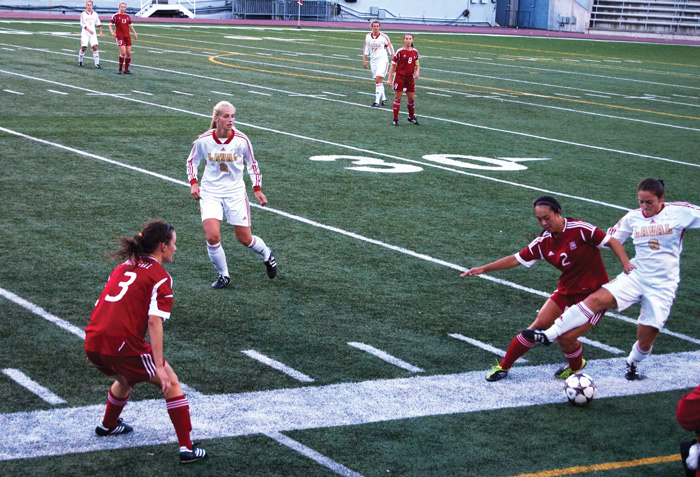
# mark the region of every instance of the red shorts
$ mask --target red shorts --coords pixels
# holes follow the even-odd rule
[[[135,356],[112,356],[104,355],[98,352],[90,351],[86,351],[87,360],[101,372],[107,376],[112,377],[118,374],[124,376],[132,387],[138,383],[149,381],[156,373],[156,368],[152,354],[146,354]],[[167,362],[163,358],[163,365]]]
[[[549,298],[558,305],[560,309],[564,310],[582,301],[592,293],[582,293],[565,295],[560,293],[559,290],[555,290],[553,294]],[[589,321],[594,327],[604,315],[607,310],[602,310],[593,315],[593,316]]]
[[[392,87],[394,91],[415,92],[415,82],[413,76],[407,76],[396,74],[395,73]]]
[[[116,44],[121,47],[122,46],[132,46],[131,36],[121,37],[117,36],[116,39]]]
[[[677,406],[676,413],[677,421],[682,428],[700,435],[700,386],[698,386],[689,394],[682,397]]]

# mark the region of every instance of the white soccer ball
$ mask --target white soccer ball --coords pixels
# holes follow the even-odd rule
[[[584,406],[593,400],[596,394],[596,386],[591,377],[586,374],[580,373],[576,373],[565,380],[564,391],[567,398],[570,403],[576,406]]]

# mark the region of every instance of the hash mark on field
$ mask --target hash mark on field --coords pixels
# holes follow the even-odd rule
[[[47,91],[53,93],[63,95],[68,95],[68,93],[66,92],[56,91],[58,90],[47,89]]]
[[[227,96],[231,96],[234,94],[232,93],[226,93],[212,90],[211,93],[216,94]]]
[[[432,95],[444,97],[452,97],[451,95],[443,94],[439,93],[427,92],[428,95]]]
[[[189,96],[193,96],[193,94],[192,93],[182,92],[175,90],[172,91],[172,93],[176,94]]]
[[[408,371],[416,373],[420,372],[424,372],[424,370],[418,367],[412,365],[383,351],[366,344],[357,342],[349,342],[346,344],[371,354],[389,363],[402,368]]]
[[[580,98],[580,96],[576,95],[572,95],[560,93],[554,93],[555,96],[567,97],[574,98]]]
[[[363,475],[349,469],[341,464],[306,446],[297,441],[290,438],[281,433],[274,431],[270,431],[263,433],[267,436],[281,444],[286,446],[315,461],[339,475],[349,477],[360,477]]]
[[[333,96],[346,97],[346,95],[342,94],[329,92],[325,91],[322,91],[323,94],[325,94]]]
[[[135,93],[149,96],[153,96],[153,94],[152,93],[144,92],[136,90],[132,90],[133,93]]]
[[[242,351],[242,353],[253,359],[258,361],[286,374],[295,379],[301,382],[308,382],[306,383],[314,382],[314,379],[278,361],[274,360],[263,354],[252,349]]]
[[[491,352],[501,357],[505,357],[506,352],[493,346],[457,333],[447,335],[451,337],[471,344],[480,348]],[[525,363],[528,361],[523,358],[519,358],[514,362],[519,363]]]
[[[620,349],[582,336],[577,339],[582,343],[605,350],[613,354],[624,354],[625,352]]]
[[[3,89],[5,92],[17,95],[24,95],[24,93],[19,92],[7,89]]]
[[[610,97],[610,96],[598,94],[589,93],[585,93],[586,96],[590,96],[595,97],[605,98],[609,99]]]
[[[6,375],[11,379],[37,396],[46,402],[53,405],[62,404],[66,403],[66,401],[55,394],[45,387],[30,378],[18,369],[8,368],[2,370],[2,373]]]
[[[250,90],[247,92],[254,94],[266,96],[271,96],[271,94],[267,93],[260,92],[252,90]]]

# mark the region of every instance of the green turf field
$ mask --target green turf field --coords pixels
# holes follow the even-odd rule
[[[635,340],[636,307],[605,318],[583,346],[599,395],[587,409],[570,407],[551,374],[564,359],[556,346],[534,348],[503,382],[487,383],[482,377],[521,328],[528,326],[557,282],[558,272],[545,264],[494,273],[490,278],[459,278],[460,272],[521,250],[541,231],[532,214],[532,199],[547,193],[559,198],[565,216],[584,219],[605,230],[636,205],[636,183],[646,176],[665,180],[668,200],[700,204],[700,67],[697,47],[623,42],[415,33],[415,46],[421,56],[415,107],[421,126],[408,123],[404,97],[399,127],[392,126],[391,90],[387,107],[372,108],[374,85],[362,62],[363,30],[137,24],[131,76],[116,76],[117,48],[107,36],[100,40],[101,70],[94,69],[89,50],[82,69],[78,67],[79,28],[77,22],[0,20],[0,190],[0,370],[17,370],[64,402],[53,404],[0,373],[0,475],[320,475],[493,476],[536,475],[681,476],[677,444],[692,437],[674,421],[677,399],[700,381],[697,311],[700,306],[700,231],[685,234],[680,286],[667,328],[642,368],[645,380],[629,384],[622,377],[624,359]],[[175,308],[165,327],[165,356],[188,388],[196,440],[210,452],[207,460],[182,469],[177,462],[177,443],[157,388],[137,386],[122,417],[136,426],[134,434],[100,439],[91,434],[101,416],[110,381],[85,364],[80,333],[114,263],[105,257],[117,247],[116,236],[137,233],[147,219],[169,220],[178,232],[178,250],[168,270],[174,278]],[[237,125],[252,141],[270,206],[252,209],[253,231],[275,250],[280,275],[269,281],[259,257],[237,244],[231,227],[221,228],[233,284],[225,290],[211,290],[216,274],[208,259],[197,205],[189,196],[185,164],[193,140],[208,127],[213,104],[229,99],[237,108]],[[611,277],[622,270],[611,252],[603,252]],[[402,32],[386,30],[395,46],[401,45]],[[362,344],[387,354],[388,361],[360,348]],[[250,357],[267,356],[277,368]]]

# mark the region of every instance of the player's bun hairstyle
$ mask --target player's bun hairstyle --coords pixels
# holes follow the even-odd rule
[[[550,207],[557,214],[561,212],[561,206],[559,202],[555,198],[551,196],[542,196],[538,198],[533,202],[533,207],[536,207],[540,205],[545,205]]]
[[[646,178],[639,183],[637,189],[639,191],[645,191],[653,193],[657,198],[661,199],[665,194],[665,188],[663,180],[652,178]]]
[[[172,240],[174,229],[171,225],[163,221],[154,220],[147,223],[143,228],[141,232],[133,236],[119,236],[118,240],[122,248],[116,252],[112,253],[112,257],[119,259],[133,259],[137,262],[147,257],[154,252],[161,243],[168,243]]]
[[[230,102],[226,101],[221,101],[215,105],[213,109],[212,117],[212,121],[210,126],[210,130],[216,128],[216,119],[221,113],[223,109],[229,107],[233,109],[233,113],[235,116],[236,109]]]

